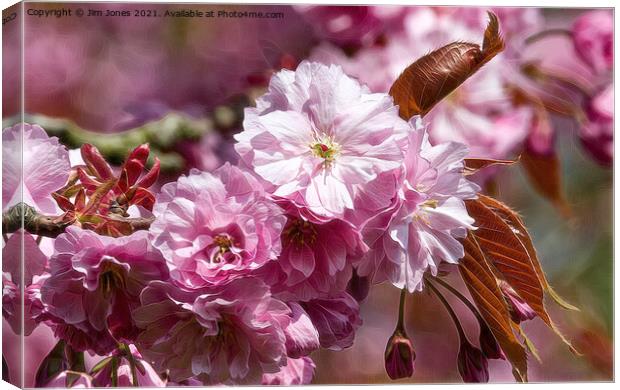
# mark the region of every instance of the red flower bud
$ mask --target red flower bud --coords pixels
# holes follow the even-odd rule
[[[84,144],[81,148],[81,153],[82,157],[92,174],[101,180],[107,180],[113,177],[113,172],[111,168],[100,153],[97,148],[92,145],[88,144]]]
[[[148,188],[154,184],[157,180],[160,172],[160,160],[155,156],[153,165],[151,169],[138,181],[137,186],[139,187]]]
[[[513,320],[518,323],[528,320],[530,320],[536,317],[536,313],[515,291],[509,284],[505,282],[501,282],[500,287],[507,301],[509,308],[510,313]]]
[[[121,192],[125,193],[132,186],[136,183],[144,167],[144,166],[139,160],[135,159],[130,159],[132,160],[127,160],[123,167],[118,183]]]
[[[141,165],[146,165],[146,162],[150,152],[150,149],[149,144],[145,143],[135,148],[130,154],[127,159],[127,161],[132,160],[137,160],[143,164]]]
[[[488,361],[482,351],[471,344],[467,340],[463,340],[462,339],[458,356],[458,370],[464,382],[469,383],[485,383],[489,381]]]
[[[386,371],[389,377],[394,380],[413,376],[414,367],[415,353],[411,341],[403,331],[397,329],[388,341],[385,353],[385,365]]]

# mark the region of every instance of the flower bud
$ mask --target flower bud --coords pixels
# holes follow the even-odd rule
[[[385,365],[386,371],[389,377],[394,380],[413,376],[414,367],[415,353],[411,341],[403,331],[397,329],[387,343],[385,354]]]
[[[482,321],[480,321],[480,331],[479,340],[482,352],[489,359],[501,359],[505,360],[506,358],[500,346],[488,325]]]
[[[83,144],[80,150],[82,158],[91,172],[91,174],[95,175],[98,179],[103,180],[107,180],[113,177],[113,172],[110,166],[105,160],[99,151],[95,146],[88,144]]]
[[[536,317],[536,313],[514,290],[508,283],[504,282],[499,284],[504,296],[507,300],[509,306],[509,310],[513,321],[519,323],[528,320],[532,319]]]
[[[142,144],[135,148],[130,154],[127,159],[128,160],[137,159],[142,165],[146,165],[146,162],[148,158],[150,151],[150,149],[149,144]]]
[[[471,344],[467,340],[463,340],[462,339],[458,356],[458,370],[464,382],[469,383],[485,383],[489,381],[488,361],[482,351]]]
[[[154,184],[158,178],[160,171],[160,160],[155,156],[153,165],[149,171],[138,181],[137,186],[139,187],[148,188]]]

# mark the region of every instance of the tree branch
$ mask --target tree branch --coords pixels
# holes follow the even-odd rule
[[[22,227],[22,220],[24,230],[34,235],[49,237],[54,238],[63,233],[67,227],[72,225],[72,222],[65,222],[60,220],[59,216],[52,216],[40,214],[32,207],[22,202],[9,208],[2,216],[2,234],[14,233]],[[147,230],[155,218],[127,218],[111,215],[107,218],[122,222],[129,223],[134,230]]]
[[[82,128],[71,120],[55,118],[36,114],[26,114],[24,120],[29,123],[34,123],[45,129],[49,136],[56,136],[67,148],[78,148],[85,143],[91,144],[98,148],[107,161],[115,165],[120,165],[132,149],[144,143],[148,143],[154,156],[160,158],[162,171],[174,173],[185,169],[185,159],[181,154],[174,150],[175,146],[182,141],[191,140],[198,140],[205,134],[213,131],[213,121],[209,118],[195,119],[181,113],[171,112],[162,118],[122,132],[108,133],[96,132]],[[18,118],[11,118],[5,123],[18,123]]]

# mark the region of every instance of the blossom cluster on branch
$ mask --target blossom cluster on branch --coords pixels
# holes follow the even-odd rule
[[[425,289],[434,293],[453,319],[461,343],[456,366],[464,381],[489,381],[488,359],[508,359],[518,380],[527,380],[526,350],[535,353],[518,323],[538,316],[561,336],[541,302],[545,291],[566,308],[571,308],[549,287],[522,219],[500,202],[480,194],[480,187],[467,176],[483,167],[512,162],[490,159],[470,159],[470,147],[460,142],[436,142],[429,133],[423,113],[409,110],[421,106],[418,92],[411,89],[425,62],[416,61],[396,80],[390,92],[373,91],[346,73],[341,66],[304,61],[295,68],[274,74],[265,93],[244,113],[243,130],[235,136],[239,165],[225,164],[210,172],[193,169],[170,183],[158,183],[160,163],[146,143],[131,150],[120,167],[112,167],[94,145],[86,144],[72,154],[39,126],[21,123],[3,130],[4,152],[14,157],[3,165],[4,232],[3,314],[16,333],[30,334],[40,322],[52,328],[59,342],[37,372],[37,386],[161,386],[170,385],[305,384],[311,382],[315,367],[310,355],[321,348],[340,350],[350,347],[362,322],[360,307],[372,284],[389,282],[401,291],[396,328],[385,349],[386,372],[393,380],[414,375],[415,343],[407,335],[405,304],[407,295]],[[463,55],[444,65],[458,76],[450,86],[430,80],[428,87],[443,98],[504,49],[496,16],[491,13],[483,44],[456,42],[423,57],[429,62],[442,61],[442,52],[454,49]],[[478,345],[473,345],[438,286],[457,296],[472,310],[480,324]],[[441,277],[458,269],[474,303]],[[100,362],[87,371],[78,357],[83,351],[103,357]],[[37,244],[43,239],[52,241],[54,251],[48,257]],[[22,298],[25,305],[23,327],[19,317]],[[23,165],[14,150],[24,150]],[[428,111],[438,102],[426,100]]]

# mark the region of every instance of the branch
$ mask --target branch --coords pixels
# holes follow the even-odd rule
[[[24,230],[34,235],[49,237],[54,238],[63,233],[67,227],[72,225],[73,222],[62,221],[60,216],[52,216],[40,214],[32,207],[22,202],[9,208],[2,216],[2,230],[3,234],[13,233],[22,228],[22,220]],[[133,230],[147,230],[155,218],[126,218],[118,216],[108,216],[109,219],[127,223],[131,226]]]
[[[136,147],[144,143],[148,143],[154,156],[160,158],[162,171],[175,173],[185,169],[185,158],[174,150],[175,146],[180,142],[188,140],[198,140],[205,134],[213,131],[213,122],[210,118],[200,119],[195,119],[183,114],[171,112],[159,120],[149,122],[141,126],[121,132],[111,133],[96,132],[82,128],[71,120],[54,118],[42,115],[30,114],[25,115],[24,122],[37,124],[46,130],[49,136],[56,136],[65,145],[69,148],[79,148],[85,143],[91,144],[98,148],[107,161],[115,165],[122,164],[128,153]]]

